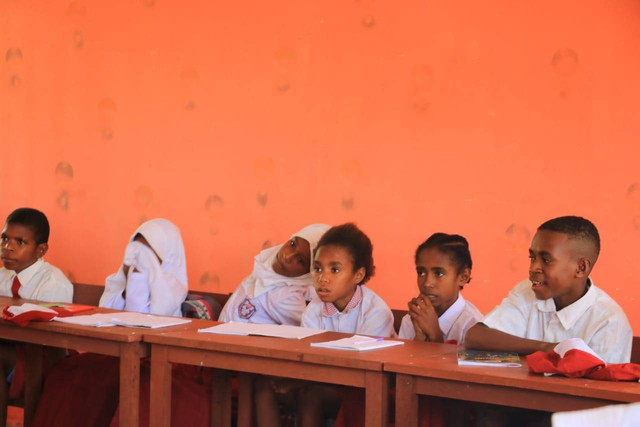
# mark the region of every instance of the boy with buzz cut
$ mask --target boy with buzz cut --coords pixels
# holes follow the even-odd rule
[[[73,286],[59,269],[45,262],[42,258],[48,250],[49,224],[45,215],[36,209],[28,208],[19,208],[12,212],[7,218],[1,234],[0,247],[0,257],[3,266],[0,270],[0,296],[29,299],[51,302],[72,302],[73,292]],[[7,412],[8,388],[9,381],[7,377],[12,375],[16,362],[16,346],[13,342],[0,340],[0,427],[5,425]]]
[[[580,338],[607,363],[626,363],[630,361],[632,338],[632,330],[623,311],[617,303],[602,290],[594,285],[589,276],[600,252],[600,239],[596,227],[589,220],[574,216],[566,216],[550,220],[542,224],[533,238],[529,254],[530,260],[529,279],[518,284],[500,304],[467,332],[465,342],[466,348],[494,351],[510,351],[527,354],[539,351],[549,352],[561,341],[571,338]]]

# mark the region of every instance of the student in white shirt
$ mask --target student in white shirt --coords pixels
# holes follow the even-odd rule
[[[3,266],[0,270],[0,295],[8,297],[31,299],[53,302],[72,302],[73,292],[73,286],[60,270],[45,262],[42,258],[48,250],[48,241],[50,229],[46,216],[40,211],[30,208],[18,208],[8,216],[1,235],[0,256]],[[12,374],[18,358],[16,354],[16,344],[8,341],[0,341],[0,427],[6,424],[7,402],[9,391],[8,375]],[[14,379],[12,386],[12,392],[16,394],[21,393],[15,390],[18,380]]]
[[[632,403],[628,404],[623,404],[611,405],[597,408],[575,411],[554,413],[551,419],[552,427],[599,427],[606,425],[621,427],[634,427],[640,425],[640,403]]]
[[[400,328],[399,337],[405,339],[463,344],[466,331],[481,319],[482,315],[474,305],[463,298],[460,292],[471,279],[472,260],[467,240],[463,236],[435,233],[418,247],[415,254],[418,287],[420,294],[408,303],[409,313],[403,317]]]
[[[352,223],[333,227],[325,233],[318,243],[314,258],[313,275],[316,297],[312,300],[302,316],[302,326],[340,332],[366,334],[387,337],[394,336],[392,313],[385,303],[372,291],[362,286],[374,273],[375,268],[373,262],[371,240]],[[326,416],[335,416],[339,407],[340,399],[335,387],[299,381],[276,378],[261,377],[256,383],[254,399],[255,400],[257,425],[261,427],[279,425],[280,419],[278,401],[291,399],[292,395],[297,395],[298,422],[302,426],[321,425]]]
[[[608,363],[625,363],[630,361],[632,331],[624,312],[607,294],[592,283],[589,276],[598,257],[600,248],[600,239],[596,227],[589,221],[581,217],[567,216],[550,220],[541,225],[534,237],[529,251],[530,257],[529,278],[516,286],[498,307],[485,316],[483,320],[468,331],[465,344],[467,348],[500,351],[511,351],[527,354],[537,351],[551,351],[560,341],[570,338],[580,338],[604,360]]]
[[[188,290],[185,252],[180,232],[177,226],[165,219],[157,218],[145,222],[135,231],[126,248],[123,262],[117,272],[107,277],[104,292],[100,300],[99,306],[122,310],[163,315],[181,316],[181,304],[185,300]]]
[[[319,239],[330,228],[326,224],[312,224],[293,234],[286,243],[261,251],[255,258],[252,273],[244,279],[222,309],[218,320],[224,322],[228,321],[268,324],[282,324],[299,326],[302,314],[306,307],[306,297],[313,282],[310,271],[313,260],[313,252]]]
[[[3,266],[0,270],[0,296],[15,297],[52,302],[72,302],[73,292],[73,286],[60,270],[44,261],[42,257],[48,252],[49,222],[42,212],[29,208],[20,208],[11,213],[8,217],[2,233],[1,257]]]

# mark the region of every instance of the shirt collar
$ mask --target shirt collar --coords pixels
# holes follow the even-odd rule
[[[463,311],[465,306],[465,301],[461,294],[458,294],[458,298],[438,319],[439,326],[444,335],[447,336],[453,325]]]
[[[19,273],[17,275],[20,282],[21,286],[26,286],[39,269],[40,269],[44,262],[42,258],[40,258],[30,266],[23,270]]]
[[[555,312],[562,325],[565,329],[570,329],[594,303],[596,298],[596,293],[592,281],[589,277],[587,280],[588,291],[583,296],[573,303],[565,307],[559,311],[557,311],[553,297],[546,300],[537,300],[537,306],[538,310],[544,312]]]
[[[343,311],[345,313],[347,313],[355,308],[359,305],[363,298],[363,293],[360,285],[358,285],[354,294],[349,302]],[[330,317],[335,315],[340,312],[332,302],[323,302],[322,312],[323,316]]]

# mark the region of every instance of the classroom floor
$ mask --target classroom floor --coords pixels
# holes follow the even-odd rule
[[[23,408],[13,407],[10,406],[8,409],[7,420],[7,427],[23,427]]]

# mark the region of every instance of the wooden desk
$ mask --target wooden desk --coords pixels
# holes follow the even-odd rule
[[[149,345],[142,342],[143,333],[153,334],[158,332],[145,329],[135,328],[113,327],[99,328],[73,325],[59,322],[33,322],[24,327],[0,319],[0,338],[26,343],[25,356],[25,398],[24,419],[25,427],[31,425],[40,395],[42,382],[42,345],[80,350],[120,357],[120,426],[138,426],[140,359],[149,355]],[[38,302],[25,300],[0,297],[0,308],[9,305],[19,305],[25,302]],[[192,323],[163,329],[163,331],[178,331],[193,328]],[[100,308],[84,312],[77,315],[114,311]]]
[[[613,382],[555,376],[551,377],[529,374],[524,357],[521,358],[523,364],[522,368],[457,366],[456,346],[447,346],[423,343],[422,352],[386,360],[384,368],[387,372],[396,373],[396,426],[417,426],[418,412],[418,394],[427,395],[554,412],[583,409],[617,403],[640,402],[640,384],[636,382]]]
[[[151,343],[151,403],[150,424],[154,426],[169,426],[171,418],[171,363],[179,363],[217,368],[224,371],[216,371],[212,407],[212,421],[218,425],[230,425],[230,389],[229,370],[244,373],[269,375],[366,388],[366,425],[371,426],[388,425],[388,375],[382,371],[384,357],[398,357],[402,346],[361,353],[310,347],[310,342],[334,340],[348,335],[328,332],[301,340],[209,334],[194,332],[176,333],[164,333],[145,337],[145,342]],[[250,391],[251,375],[239,374],[240,389],[238,426],[249,426],[251,422],[252,397]]]

